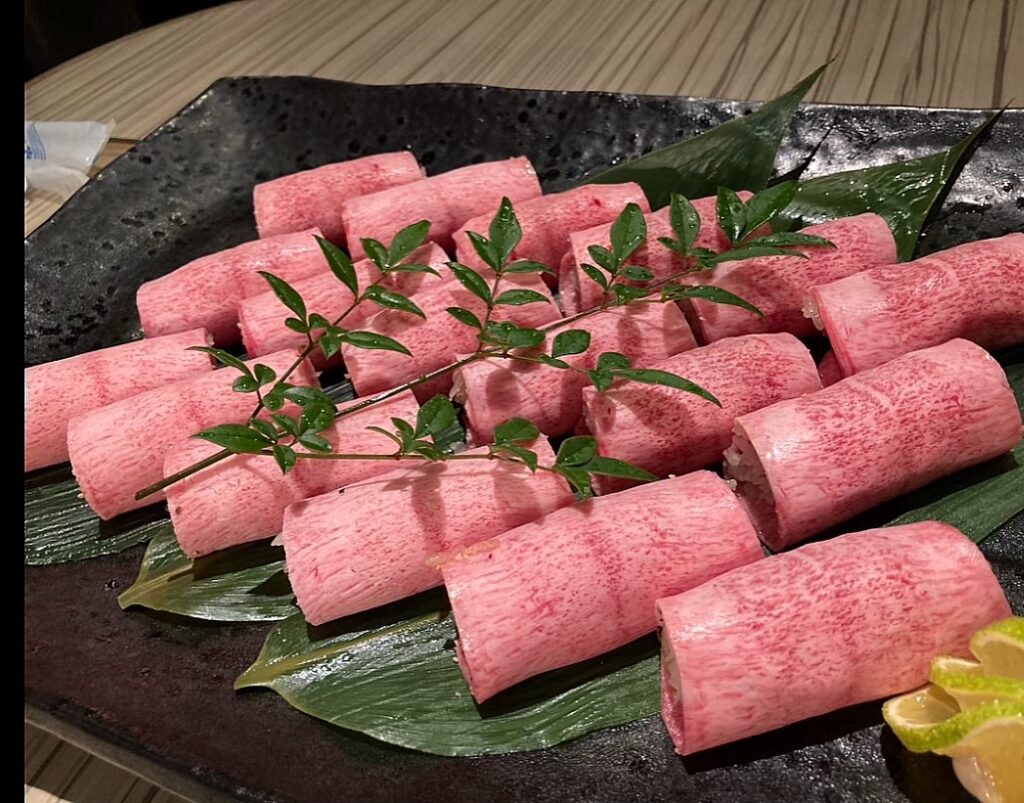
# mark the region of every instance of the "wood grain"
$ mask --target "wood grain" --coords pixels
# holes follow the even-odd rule
[[[535,88],[582,89],[758,99],[773,97],[828,58],[836,58],[808,99],[825,102],[981,107],[1024,104],[1024,0],[631,0],[299,0],[244,0],[168,22],[93,50],[30,81],[25,88],[25,119],[115,120],[115,137],[97,162],[97,168],[111,161],[177,111],[217,78],[237,74],[308,75],[371,83],[454,81]],[[170,803],[180,800],[32,727],[26,726],[26,802],[69,800],[80,803]],[[59,208],[59,200],[31,195],[25,211],[26,235]]]

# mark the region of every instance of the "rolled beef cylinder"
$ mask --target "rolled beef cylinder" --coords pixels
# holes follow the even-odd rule
[[[714,473],[702,471],[578,503],[442,560],[441,569],[458,631],[456,646],[459,665],[478,703],[534,675],[592,658],[651,632],[656,628],[655,601],[697,586],[730,569],[760,560],[764,555],[750,522],[728,485]]]
[[[645,367],[667,371],[695,382],[722,402],[720,407],[693,393],[661,386],[621,380],[603,393],[590,386],[583,389],[583,417],[590,432],[597,438],[600,454],[630,462],[661,477],[689,472],[718,462],[731,441],[733,424],[739,415],[822,389],[815,362],[806,347],[792,335],[781,333],[728,338],[709,345],[675,355]],[[602,476],[597,488],[603,493],[633,484]]]
[[[438,553],[466,546],[544,516],[573,502],[573,495],[562,478],[548,471],[531,472],[521,464],[500,461],[470,460],[423,464],[395,471],[289,506],[282,531],[288,575],[298,604],[307,620],[314,625],[373,608],[441,585],[441,574],[430,558]],[[541,438],[531,446],[544,466],[553,464],[554,455],[549,444]]]
[[[796,543],[883,502],[923,486],[943,476],[1003,454],[1021,440],[1021,414],[1003,369],[987,352],[969,341],[958,339],[942,345],[907,354],[881,366],[852,376],[817,392],[738,417],[732,443],[726,453],[726,476],[732,478],[766,545],[776,550]]]
[[[469,309],[481,320],[486,313],[482,301],[456,281],[446,281],[417,297],[416,301],[426,317],[422,318],[404,311],[387,309],[374,314],[360,325],[360,329],[393,338],[405,346],[412,356],[393,351],[363,349],[347,344],[342,345],[341,354],[353,385],[360,396],[370,395],[440,369],[456,361],[457,356],[472,353],[477,347],[477,330],[455,320],[445,310],[451,307]],[[519,306],[497,306],[492,317],[496,321],[511,321],[523,327],[539,327],[559,318],[558,308],[545,284],[536,273],[503,277],[498,293],[513,289],[531,289],[548,300]],[[413,388],[421,402],[437,394],[447,394],[453,385],[450,372]]]
[[[678,754],[687,755],[853,705],[913,689],[927,682],[931,659],[940,653],[968,657],[968,639],[980,628],[1011,613],[1005,595],[978,547],[952,526],[931,521],[843,535],[736,568],[686,592],[657,601],[662,647],[662,716]]]
[[[264,293],[268,288],[267,282],[259,275],[260,271],[270,272],[290,284],[325,271],[326,263],[315,237],[323,234],[318,228],[307,231],[252,241],[196,259],[164,276],[144,283],[137,291],[136,302],[145,337],[159,336],[203,327],[208,330],[217,345],[230,345],[239,342],[237,306],[244,298]]]
[[[24,374],[25,396],[25,472],[64,462],[68,459],[67,434],[69,420],[114,402],[181,379],[211,371],[213,366],[208,354],[188,349],[192,347],[210,345],[209,335],[202,328],[160,337],[135,341],[26,368]]]
[[[302,349],[307,342],[304,334],[293,331],[283,324],[286,319],[294,316],[272,290],[243,300],[238,307],[239,325],[247,354],[257,356],[286,348]],[[322,272],[292,285],[304,299],[308,311],[319,313],[331,322],[347,311],[355,299],[351,291],[325,265]],[[433,288],[441,282],[455,280],[446,267],[447,255],[438,245],[428,243],[412,254],[407,261],[434,267],[441,275],[422,272],[393,272],[381,283],[385,288],[413,298]],[[381,308],[371,301],[364,301],[352,310],[343,323],[347,329],[357,328]],[[380,278],[380,272],[369,258],[353,264],[361,291]],[[328,364],[321,351],[315,350],[311,358],[315,366],[321,368]]]
[[[508,197],[513,204],[541,196],[541,188],[532,164],[524,156],[510,159],[474,164],[429,177],[421,181],[348,200],[342,204],[341,212],[350,253],[354,259],[365,257],[365,252],[360,241],[364,238],[373,238],[387,245],[399,230],[424,218],[431,223],[428,239],[453,252],[453,234],[464,222],[498,207],[503,197]]]
[[[572,257],[563,259],[560,266],[559,281],[560,301],[564,315],[569,316],[601,304],[603,289],[584,274],[579,266],[583,263],[594,264],[588,250],[591,245],[610,246],[611,223],[572,233],[570,239]],[[670,223],[670,209],[667,207],[656,212],[646,214],[647,240],[627,261],[626,265],[640,265],[649,269],[654,275],[655,280],[662,280],[682,270],[684,266],[679,254],[667,248],[658,241],[659,237],[676,238]],[[716,208],[716,197],[710,196],[691,201],[701,220],[701,229],[693,245],[719,251],[729,248],[728,240],[717,223]],[[744,191],[739,193],[740,199],[748,200],[752,194]],[[757,234],[768,233],[766,226],[757,230]]]
[[[292,503],[394,470],[394,463],[378,460],[313,460],[300,458],[289,473],[283,474],[275,461],[264,456],[243,454],[233,456],[169,486],[166,493],[173,528],[183,552],[191,559],[229,547],[278,534],[282,527],[285,509]],[[414,422],[419,406],[409,390],[383,402],[339,419],[321,434],[338,454],[390,454],[394,449],[394,443],[381,433],[368,430],[372,426],[392,429],[391,417]],[[164,463],[164,475],[169,476],[219,451],[219,447],[204,440],[193,439],[170,452]],[[306,451],[300,446],[296,446],[297,453]]]
[[[650,209],[642,189],[635,182],[615,185],[586,185],[562,192],[538,197],[515,205],[515,211],[522,230],[522,236],[510,258],[537,261],[557,272],[564,256],[571,251],[570,235],[575,232],[612,222],[628,203],[635,203],[646,213]],[[475,232],[488,237],[489,226],[497,207],[467,221],[453,234],[458,261],[477,270],[483,270],[487,267],[477,254],[466,232]],[[549,283],[557,283],[555,277]]]
[[[882,364],[902,354],[958,338],[968,339],[991,351],[1024,342],[1024,233],[966,243],[904,264],[876,268],[812,288],[806,311],[826,331],[844,377]]]
[[[577,370],[567,370],[546,365],[491,358],[474,362],[457,369],[454,378],[454,398],[463,404],[473,443],[479,444],[492,442],[495,427],[512,417],[526,418],[536,424],[542,433],[554,437],[570,433],[580,420],[583,409],[583,390],[589,379]],[[543,347],[549,354],[553,339],[560,331],[577,329],[591,332],[591,345],[584,353],[560,358],[577,369],[591,370],[602,352],[618,352],[631,358],[637,367],[647,367],[673,354],[697,347],[683,314],[674,303],[666,303],[613,308],[552,330]]]
[[[407,151],[397,151],[333,163],[287,175],[255,185],[253,192],[253,203],[256,226],[261,239],[318,227],[327,239],[343,247],[345,242],[342,208],[344,202],[353,198],[422,180],[424,173],[414,155]]]
[[[690,319],[703,342],[712,342],[723,338],[752,333],[787,332],[799,337],[808,337],[816,333],[814,325],[802,312],[807,293],[815,286],[843,278],[875,266],[893,264],[897,259],[896,244],[888,224],[878,215],[868,213],[809,226],[800,232],[829,239],[836,247],[814,246],[797,249],[804,256],[771,256],[724,263],[712,270],[695,274],[690,281],[695,284],[709,284],[736,295],[757,307],[765,317],[760,317],[740,307],[697,298],[685,300],[693,313]]]
[[[220,369],[194,378],[180,380],[113,403],[72,419],[68,428],[68,448],[72,469],[87,503],[103,520],[162,501],[164,493],[155,493],[141,500],[134,499],[136,492],[163,479],[163,464],[167,453],[184,443],[194,434],[206,428],[227,423],[242,423],[248,420],[254,405],[254,394],[234,392],[231,385],[239,375],[234,369]],[[257,362],[267,365],[281,376],[299,356],[293,350],[268,355],[247,364],[251,367]],[[289,377],[290,384],[316,386],[318,381],[307,361]],[[285,411],[295,411],[289,404]]]

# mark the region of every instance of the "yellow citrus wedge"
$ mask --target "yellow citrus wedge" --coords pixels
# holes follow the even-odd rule
[[[1024,702],[1024,680],[987,674],[983,664],[947,656],[940,656],[932,661],[929,680],[955,699],[960,710],[967,710],[981,704],[1000,701],[1017,702]]]
[[[935,751],[941,754],[951,756],[956,774],[962,785],[983,803],[1024,803],[1024,712],[1015,715],[995,716],[976,727],[950,747]]]
[[[1024,680],[1024,617],[1010,617],[994,623],[977,632],[972,638],[970,644],[971,651],[984,667],[985,674]]]

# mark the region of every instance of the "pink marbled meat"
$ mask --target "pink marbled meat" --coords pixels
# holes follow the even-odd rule
[[[422,180],[424,175],[414,155],[406,150],[374,155],[326,165],[291,174],[255,185],[253,192],[254,215],[259,236],[265,238],[319,227],[327,239],[340,246],[345,244],[342,204],[349,199]]]
[[[342,346],[341,353],[353,385],[360,396],[371,395],[451,364],[461,355],[474,352],[477,345],[477,330],[458,322],[445,311],[448,307],[460,307],[471,310],[481,319],[486,315],[483,303],[456,281],[443,282],[417,297],[416,301],[425,315],[425,319],[399,310],[381,310],[361,324],[360,329],[395,338],[411,352],[412,356],[392,351],[362,349],[347,344]],[[560,314],[547,286],[537,274],[521,274],[504,277],[499,287],[499,294],[505,290],[523,288],[538,292],[549,300],[520,306],[498,306],[492,318],[496,321],[512,321],[524,327],[538,327],[557,319]],[[424,401],[437,394],[447,394],[452,386],[452,375],[449,373],[414,388],[417,398]]]
[[[25,472],[60,463],[68,460],[67,439],[68,422],[71,418],[162,385],[212,370],[212,364],[208,354],[187,350],[191,347],[210,345],[206,330],[197,329],[162,337],[135,341],[27,368],[24,373],[25,397]]]
[[[401,469],[288,507],[282,532],[288,575],[299,605],[308,622],[315,625],[391,602],[441,584],[440,572],[429,559],[437,553],[470,545],[545,515],[572,502],[573,497],[563,480],[549,471],[532,474],[524,466],[505,462],[471,460],[420,465]],[[555,458],[549,444],[542,438],[532,445],[542,465],[551,465]]]
[[[603,394],[591,386],[583,390],[584,418],[603,455],[627,461],[658,475],[680,474],[718,462],[731,439],[733,422],[739,415],[821,389],[817,369],[807,348],[792,335],[782,333],[729,338],[646,366],[682,376],[709,391],[722,403],[722,408],[688,392],[660,386],[621,381]],[[628,483],[601,478],[601,492],[628,487]]]
[[[294,316],[272,290],[243,300],[238,307],[238,316],[243,342],[249,355],[257,356],[286,348],[303,348],[306,344],[305,335],[291,330],[284,326],[284,319]],[[354,299],[350,290],[325,265],[321,273],[296,282],[292,285],[302,296],[309,312],[317,312],[332,322],[349,308]],[[439,278],[429,273],[403,272],[392,273],[382,284],[389,289],[410,297],[417,297],[439,282],[452,278],[444,265],[449,258],[439,246],[427,244],[409,257],[407,261],[430,265],[443,275]],[[372,302],[366,301],[357,306],[345,319],[343,325],[351,329],[358,328],[364,321],[381,308]],[[380,272],[368,258],[353,264],[361,290],[380,278]],[[315,366],[322,369],[328,362],[318,349],[312,357]]]
[[[464,406],[473,443],[492,442],[495,427],[512,417],[526,418],[536,424],[544,434],[554,437],[569,433],[581,418],[584,385],[590,380],[577,371],[491,358],[469,364],[457,370],[454,377],[455,396]],[[600,353],[612,351],[624,354],[632,359],[637,367],[647,367],[673,354],[694,348],[696,343],[682,313],[675,304],[665,303],[611,309],[552,331],[543,348],[550,354],[551,342],[561,329],[581,329],[591,333],[591,345],[585,353],[561,358],[576,368],[593,369]]]
[[[283,474],[275,461],[259,455],[236,455],[169,487],[166,494],[173,527],[182,551],[191,558],[280,533],[287,505],[393,470],[393,463],[375,460],[359,461],[299,460],[287,475]],[[414,422],[419,406],[410,390],[388,400],[338,420],[321,435],[331,443],[336,454],[391,454],[394,450],[394,443],[382,434],[368,430],[372,426],[392,429],[391,416]],[[204,440],[192,439],[169,453],[164,463],[164,476],[169,476],[218,451],[218,447]]]
[[[265,292],[269,286],[257,271],[267,271],[290,283],[321,273],[327,264],[313,235],[322,235],[318,228],[307,231],[247,242],[235,247],[201,257],[161,277],[143,284],[137,292],[136,302],[143,330],[148,338],[203,327],[209,331],[217,345],[230,345],[239,341],[237,306],[242,299]]]
[[[457,656],[474,698],[479,702],[533,675],[592,658],[656,629],[655,600],[698,586],[729,569],[760,560],[764,556],[750,522],[728,485],[712,472],[701,471],[583,502],[469,548],[442,562],[441,569],[458,630]]]
[[[824,356],[818,366],[818,371],[821,378],[822,387],[827,387],[841,380],[843,376],[834,352],[830,349]]]
[[[880,267],[819,286],[810,291],[808,307],[824,327],[844,376],[874,367],[904,353],[963,337],[991,350],[1024,342],[1024,232],[968,243],[900,265]]]
[[[807,256],[772,256],[724,263],[713,270],[695,274],[692,283],[710,284],[737,295],[757,307],[766,317],[761,318],[739,307],[694,298],[688,301],[694,312],[693,317],[703,342],[711,342],[726,337],[761,332],[788,332],[801,338],[815,334],[814,324],[804,316],[802,309],[805,298],[812,287],[846,277],[875,266],[893,263],[897,260],[896,244],[888,224],[878,215],[868,213],[808,226],[801,233],[825,237],[837,247],[810,247],[798,249]]]
[[[68,449],[72,468],[86,501],[99,517],[106,520],[123,513],[159,502],[165,497],[161,492],[138,501],[134,497],[136,492],[162,479],[165,455],[202,429],[225,423],[242,423],[250,416],[254,405],[254,395],[233,392],[231,385],[239,375],[234,369],[220,369],[194,378],[180,380],[113,403],[72,419],[68,428]],[[299,355],[293,350],[265,356],[257,361],[283,374]],[[307,362],[288,379],[292,384],[316,386],[317,380]]]
[[[735,422],[733,443],[726,455],[726,472],[734,478],[764,541],[775,550],[791,545],[880,503],[923,486],[943,476],[1002,454],[1019,442],[1022,434],[1021,414],[1002,368],[987,352],[969,341],[960,339],[908,354],[813,393],[742,416]]]
[[[971,633],[1011,613],[1004,594],[980,550],[956,529],[940,522],[924,522],[845,535],[736,568],[680,595],[657,601],[662,643],[662,716],[678,753],[687,755],[855,704],[905,692],[926,682],[931,658],[939,654],[967,655]]]
[[[631,182],[617,185],[586,185],[570,190],[528,200],[515,205],[516,214],[522,229],[522,238],[512,253],[512,259],[525,259],[539,262],[557,271],[564,256],[571,252],[570,234],[612,222],[628,203],[635,203],[645,212],[649,211],[647,200],[640,186]],[[477,270],[484,270],[486,266],[476,253],[466,232],[471,231],[487,236],[491,220],[496,211],[497,207],[467,221],[453,234],[457,256],[460,262]]]
[[[348,200],[341,205],[348,247],[353,258],[362,258],[366,254],[360,242],[361,238],[375,238],[386,245],[399,230],[422,219],[430,221],[431,225],[428,239],[438,243],[447,251],[453,251],[453,233],[466,221],[496,208],[503,197],[508,197],[513,204],[540,196],[541,190],[534,168],[526,157],[470,165],[433,176],[413,184],[394,188]]]
[[[559,280],[560,302],[566,316],[597,306],[601,301],[603,290],[581,271],[580,263],[595,263],[587,249],[592,245],[610,246],[611,224],[604,224],[582,231],[575,232],[570,236],[572,259],[566,258],[561,262]],[[656,280],[664,279],[684,268],[679,255],[663,246],[657,239],[662,236],[676,238],[670,224],[670,208],[666,208],[645,215],[647,226],[647,241],[632,256],[626,264],[642,265],[652,271]],[[729,248],[728,240],[717,224],[715,196],[693,199],[692,204],[700,216],[702,225],[694,245],[720,251]],[[752,196],[750,192],[737,193],[744,202]],[[757,233],[768,233],[762,227]]]

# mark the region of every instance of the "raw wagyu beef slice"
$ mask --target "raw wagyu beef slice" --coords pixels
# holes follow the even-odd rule
[[[285,509],[294,502],[393,470],[393,463],[377,460],[312,460],[300,458],[288,474],[283,474],[275,460],[259,455],[235,455],[170,486],[165,493],[175,533],[183,552],[193,558],[243,543],[278,534],[282,526]],[[373,426],[393,430],[392,417],[414,422],[419,406],[410,390],[339,420],[319,434],[330,442],[336,454],[391,454],[395,444],[385,436],[367,428]],[[164,476],[170,476],[218,451],[219,447],[205,440],[192,439],[169,453],[164,463]],[[297,453],[305,452],[302,446],[295,446]]]
[[[681,594],[657,601],[662,643],[662,716],[678,753],[687,755],[838,709],[913,689],[927,681],[931,658],[941,653],[967,657],[969,637],[978,629],[1011,613],[1005,595],[979,548],[951,525],[930,521],[844,535],[744,565]]]
[[[807,348],[792,335],[781,333],[728,338],[645,366],[675,374],[698,384],[722,402],[720,407],[693,393],[662,386],[621,380],[603,394],[592,387],[583,388],[584,419],[590,432],[597,438],[600,454],[629,462],[660,476],[684,473],[719,462],[732,437],[732,427],[737,416],[821,389],[818,371]],[[626,482],[600,477],[599,487],[602,492],[627,486]]]
[[[878,215],[868,213],[809,226],[801,232],[827,239],[836,247],[813,246],[796,249],[805,256],[771,256],[723,263],[713,270],[695,274],[691,282],[713,285],[746,300],[763,313],[763,319],[740,307],[697,298],[686,300],[693,311],[692,319],[703,342],[712,342],[721,338],[758,332],[788,332],[801,338],[815,334],[814,324],[803,315],[804,300],[812,287],[846,277],[874,266],[892,264],[897,261],[896,244],[888,224]]]
[[[333,163],[287,175],[255,185],[253,192],[254,215],[258,232],[261,238],[319,228],[327,239],[340,246],[345,245],[342,205],[348,199],[411,183],[422,179],[424,174],[414,155],[406,150]]]
[[[582,502],[449,556],[440,564],[458,631],[456,646],[459,665],[478,703],[529,677],[600,655],[656,629],[655,600],[696,586],[732,568],[760,560],[763,553],[750,522],[728,485],[715,474],[702,471]]]
[[[454,396],[464,407],[473,442],[480,444],[492,441],[495,427],[512,417],[523,417],[535,423],[544,434],[554,437],[570,433],[580,419],[584,387],[590,380],[577,370],[569,370],[538,364],[490,358],[471,363],[458,369],[454,376]],[[618,352],[630,358],[637,367],[647,367],[673,354],[697,346],[683,315],[674,303],[622,307],[607,310],[552,330],[542,348],[549,354],[553,340],[563,330],[585,330],[591,334],[590,347],[583,353],[560,358],[577,369],[592,370],[602,352]]]
[[[157,493],[140,500],[135,499],[136,492],[163,479],[164,458],[168,452],[186,442],[194,434],[206,428],[227,423],[244,423],[254,408],[254,395],[232,391],[232,384],[239,374],[236,370],[224,368],[189,379],[180,380],[113,403],[71,419],[68,429],[68,449],[72,468],[86,501],[101,519],[105,519],[161,501],[165,495]],[[299,356],[293,350],[264,356],[257,361],[271,367],[280,377]],[[311,367],[306,361],[289,377],[290,384],[316,386],[317,382]]]
[[[635,203],[645,212],[649,211],[647,200],[639,185],[632,183],[613,185],[586,185],[562,192],[542,196],[513,205],[522,230],[522,237],[510,256],[514,260],[530,260],[538,262],[557,272],[563,257],[571,251],[570,234],[613,221],[628,203]],[[484,214],[466,221],[453,236],[458,261],[479,271],[488,267],[477,254],[466,232],[472,232],[488,236],[489,227],[497,207]]]
[[[31,367],[25,368],[25,471],[65,462],[68,458],[67,431],[69,419],[111,403],[171,382],[212,370],[212,363],[208,355],[189,348],[210,345],[206,330],[197,329],[162,337],[135,341]]]
[[[828,336],[843,376],[872,368],[906,352],[936,345],[958,337],[968,339],[991,351],[1024,342],[1024,232],[968,243],[903,264],[875,268],[816,287],[809,292],[808,313]]]
[[[288,575],[303,615],[313,625],[382,605],[441,584],[440,572],[430,559],[437,553],[466,546],[551,513],[574,500],[569,488],[559,476],[547,471],[530,472],[524,465],[500,461],[470,460],[423,464],[401,469],[290,506],[282,529]],[[555,458],[549,444],[541,438],[532,445],[542,465],[551,465]]]
[[[272,290],[243,300],[238,307],[239,326],[247,353],[252,357],[286,348],[303,348],[306,344],[306,336],[286,327],[283,322],[294,315]],[[302,297],[309,313],[318,313],[333,322],[349,309],[354,299],[352,292],[324,264],[323,272],[292,284]],[[441,248],[428,243],[409,256],[408,263],[431,265],[440,273],[440,277],[424,272],[398,272],[390,274],[381,284],[387,288],[414,299],[440,282],[454,280],[445,266],[448,257]],[[355,329],[381,308],[372,301],[363,301],[341,322],[346,328]],[[380,272],[368,258],[353,264],[361,291],[380,278]],[[311,356],[315,366],[323,367],[327,362],[318,348]]]
[[[230,345],[239,342],[237,305],[244,298],[265,292],[269,287],[259,272],[269,272],[291,284],[326,270],[326,263],[315,237],[322,234],[318,228],[305,231],[252,241],[215,253],[200,257],[164,276],[144,283],[137,292],[136,303],[145,337],[153,337],[203,327],[209,331],[217,345]]]
[[[508,197],[513,204],[540,196],[541,190],[534,168],[525,156],[510,159],[474,164],[429,177],[421,181],[348,200],[341,205],[348,247],[353,258],[363,258],[365,252],[360,241],[364,238],[372,238],[388,245],[396,233],[405,227],[424,219],[431,223],[428,239],[437,243],[447,251],[453,251],[453,234],[467,220],[497,208],[503,197]]]
[[[739,491],[764,541],[775,550],[803,540],[876,505],[923,486],[939,478],[1005,453],[1022,439],[1021,413],[1002,367],[987,352],[971,342],[959,338],[942,345],[906,354],[878,367],[850,377],[819,391],[738,417],[732,443],[726,453],[726,475],[735,480]]]

